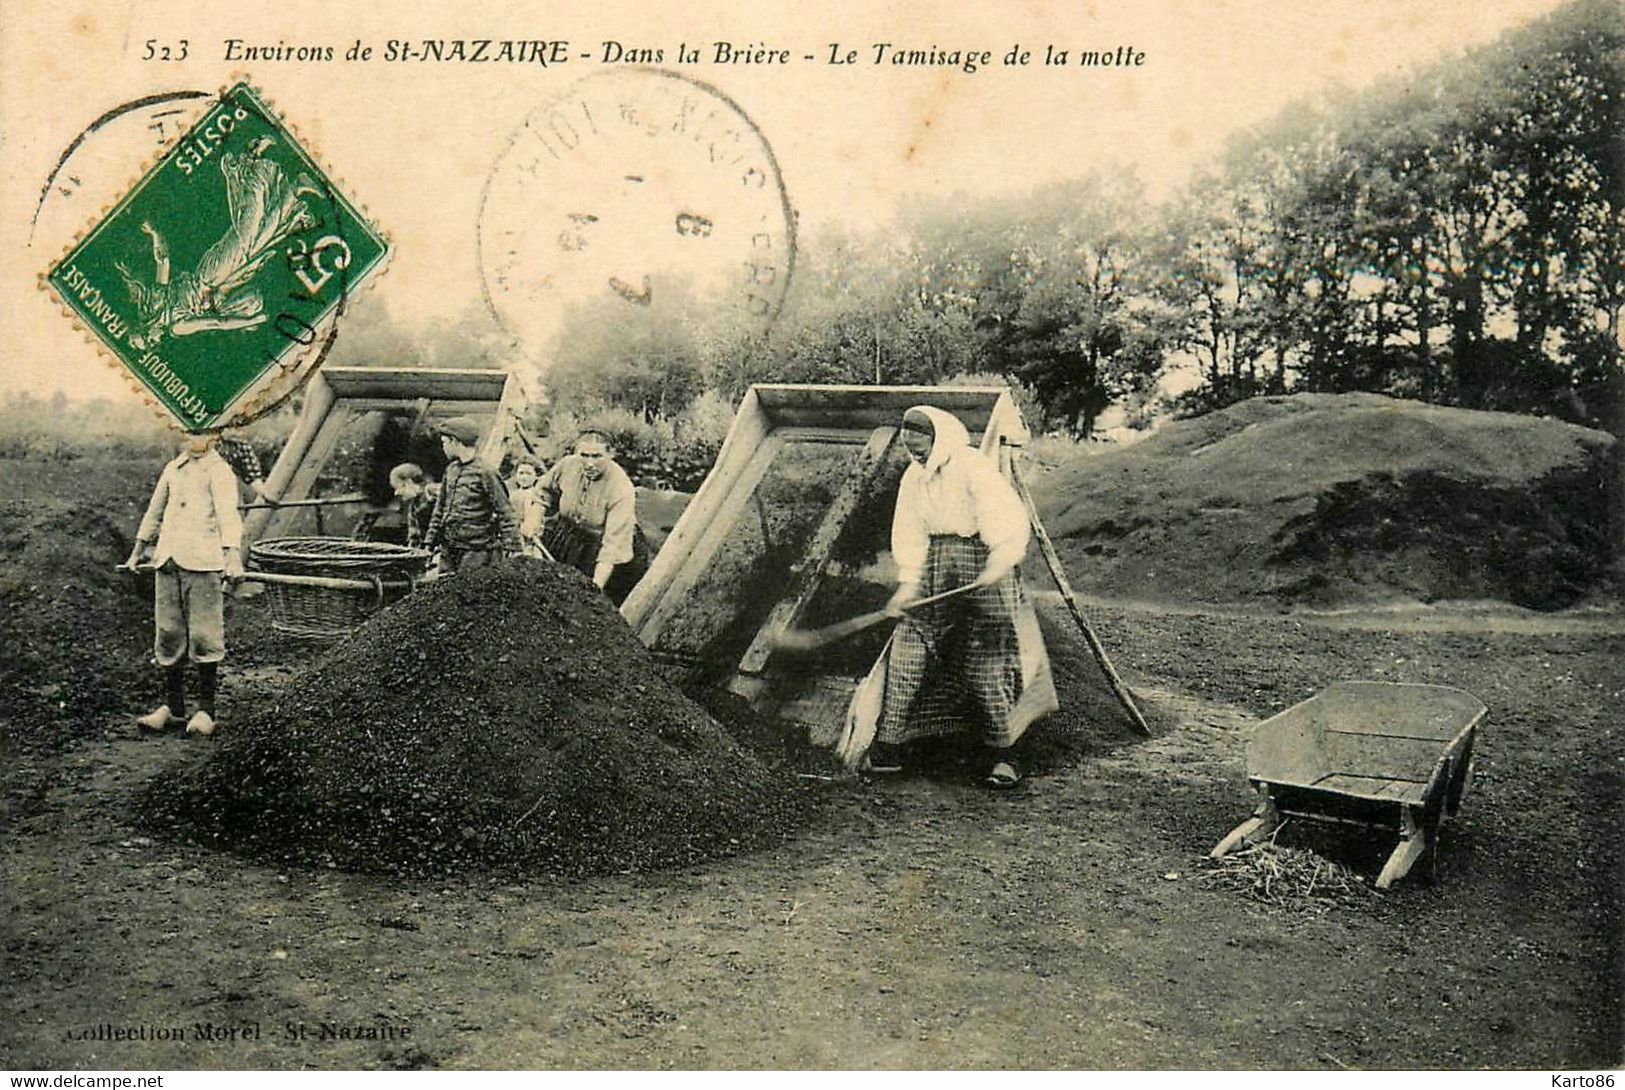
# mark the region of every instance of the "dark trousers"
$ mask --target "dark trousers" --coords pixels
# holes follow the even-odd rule
[[[501,557],[497,551],[488,549],[474,550],[460,550],[448,547],[441,551],[437,570],[440,575],[450,574],[465,569],[476,568],[494,563]]]
[[[565,516],[557,515],[547,523],[543,533],[543,544],[556,561],[572,566],[590,578],[594,572],[602,540],[597,533]],[[605,594],[618,606],[647,572],[649,556],[647,541],[640,525],[634,529],[633,556],[631,561],[616,565],[604,589]]]

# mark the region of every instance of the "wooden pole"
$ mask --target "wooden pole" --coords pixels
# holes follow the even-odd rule
[[[319,371],[307,384],[303,411],[299,421],[283,448],[263,488],[262,496],[282,499],[322,428],[335,402],[334,391]],[[255,508],[245,520],[244,533],[245,543],[257,539],[265,530],[275,510]]]
[[[272,573],[248,570],[240,581],[327,589],[356,590],[403,589],[412,585],[414,580],[393,580],[383,581]]]
[[[852,636],[886,620],[893,615],[883,609],[861,615],[814,630],[780,630],[774,638],[774,646],[781,649],[802,652],[815,650],[833,642]],[[927,597],[912,600],[901,605],[901,611],[911,611],[932,605],[975,589],[977,584],[968,583]]]
[[[361,493],[348,493],[343,495],[284,501],[263,501],[239,505],[239,510],[248,511],[331,505],[344,505],[371,504],[369,497]]]
[[[1012,451],[1010,470],[1012,482],[1025,505],[1033,528],[1050,571],[1073,618],[1079,627],[1093,656],[1108,680],[1115,695],[1140,732],[1149,737],[1153,732],[1109,658],[1105,649],[1084,617],[1053,544],[1041,520],[1035,504],[1020,474],[1019,459]]]

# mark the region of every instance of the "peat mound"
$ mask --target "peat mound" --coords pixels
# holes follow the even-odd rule
[[[128,554],[140,509],[133,501],[115,502],[105,475],[81,486],[70,467],[28,465],[8,460],[0,473],[0,611],[4,653],[0,655],[0,718],[7,749],[54,752],[77,736],[103,729],[107,716],[127,710],[133,693],[157,692],[150,663],[151,609],[150,584],[114,572]],[[85,497],[86,487],[97,489],[93,496]]]
[[[1608,590],[1610,556],[1607,505],[1611,435],[1545,418],[1433,406],[1369,394],[1299,395],[1253,399],[1201,417],[1170,424],[1134,446],[1073,459],[1035,481],[1034,494],[1079,586],[1095,593],[1200,602],[1260,599],[1319,607],[1410,600],[1495,599],[1534,609],[1562,609]]]
[[[300,673],[262,707],[240,710],[222,725],[209,760],[154,780],[137,805],[149,825],[258,858],[411,876],[468,870],[575,875],[656,869],[724,855],[783,837],[800,819],[805,799],[787,772],[768,766],[662,677],[618,613],[584,577],[561,565],[520,559],[431,583],[372,620]]]

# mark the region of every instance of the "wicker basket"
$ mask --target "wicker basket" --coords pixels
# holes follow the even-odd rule
[[[386,543],[323,537],[269,539],[252,545],[250,552],[250,577],[264,574],[273,627],[279,632],[307,638],[332,639],[347,635],[373,614],[410,593],[426,567],[430,554],[424,550]]]

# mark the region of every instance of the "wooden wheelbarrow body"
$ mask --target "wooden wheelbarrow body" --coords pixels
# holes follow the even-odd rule
[[[1248,751],[1248,779],[1260,797],[1255,813],[1218,843],[1210,855],[1217,859],[1240,845],[1257,843],[1269,837],[1287,816],[1363,826],[1395,833],[1399,839],[1375,884],[1382,890],[1406,875],[1425,854],[1432,870],[1439,831],[1446,817],[1455,814],[1471,782],[1474,739],[1486,705],[1467,692],[1446,686],[1376,682],[1341,682],[1258,725]]]

